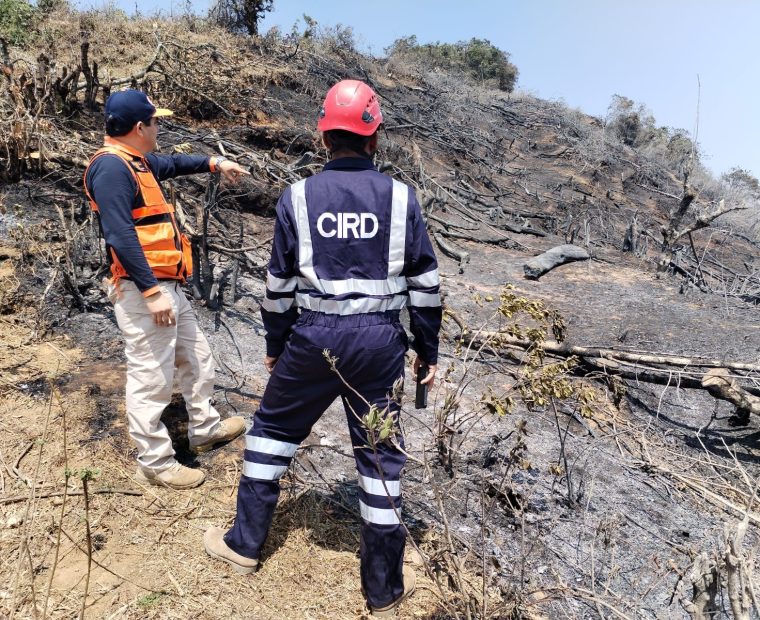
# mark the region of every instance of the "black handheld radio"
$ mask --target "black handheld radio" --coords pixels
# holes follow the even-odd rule
[[[423,409],[427,407],[428,391],[428,385],[420,383],[428,375],[428,367],[425,365],[420,365],[417,372],[416,381],[416,386],[415,409]]]

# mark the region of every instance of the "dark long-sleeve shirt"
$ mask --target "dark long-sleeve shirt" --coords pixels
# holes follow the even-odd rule
[[[414,190],[376,171],[368,158],[343,158],[329,162],[322,173],[293,185],[284,192],[278,203],[272,252],[268,272],[266,297],[262,305],[262,316],[266,332],[267,356],[280,356],[299,308],[332,314],[352,314],[400,310],[408,306],[414,350],[428,364],[437,364],[438,338],[442,314],[437,263]]]
[[[148,292],[157,285],[157,280],[146,259],[137,237],[132,214],[138,189],[135,179],[124,161],[116,155],[106,154],[97,158],[92,164],[87,174],[87,189],[98,206],[101,227],[107,246],[112,248],[130,278],[142,293]],[[166,155],[151,153],[144,157],[158,182],[179,176],[210,171],[210,157],[201,155],[178,154]]]

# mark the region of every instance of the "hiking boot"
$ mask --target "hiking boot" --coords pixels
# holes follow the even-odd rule
[[[412,568],[404,565],[403,570],[403,580],[404,590],[401,596],[393,602],[386,606],[378,608],[370,607],[370,615],[373,617],[390,618],[395,617],[397,607],[415,591],[416,585],[416,577]]]
[[[135,478],[140,482],[157,486],[162,486],[179,490],[190,489],[198,486],[202,484],[205,478],[205,474],[202,470],[187,468],[176,461],[172,466],[166,469],[158,471],[138,466]]]
[[[235,416],[224,420],[220,422],[215,432],[209,436],[204,438],[197,438],[190,439],[190,450],[196,454],[204,453],[232,440],[242,434],[245,430],[245,422],[243,416]]]
[[[240,574],[250,574],[255,572],[258,567],[258,559],[252,559],[241,555],[232,550],[224,540],[225,529],[218,527],[212,527],[204,533],[203,540],[205,550],[209,556],[227,563],[232,567],[234,571]]]

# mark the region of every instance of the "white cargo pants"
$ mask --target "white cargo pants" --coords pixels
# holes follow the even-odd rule
[[[167,428],[160,420],[162,413],[171,400],[174,385],[175,369],[180,391],[184,398],[189,418],[188,431],[189,438],[204,438],[210,436],[218,427],[220,416],[210,403],[214,385],[214,361],[207,341],[199,326],[191,306],[177,282],[166,281],[158,282],[162,291],[171,300],[177,324],[169,326],[156,326],[143,296],[132,281],[120,280],[118,294],[111,284],[108,291],[114,306],[117,323],[124,337],[127,363],[126,404],[129,434],[137,446],[138,462],[142,467],[160,471],[174,464],[174,452]]]

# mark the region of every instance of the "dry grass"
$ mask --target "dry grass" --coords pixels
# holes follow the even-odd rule
[[[266,54],[251,42],[198,20],[158,20],[137,18],[125,19],[108,12],[81,13],[61,12],[47,17],[39,26],[39,33],[27,47],[9,49],[12,70],[0,91],[0,171],[13,181],[30,168],[42,173],[48,161],[83,166],[93,149],[101,140],[102,115],[98,109],[88,113],[84,67],[89,67],[97,79],[93,108],[100,108],[109,92],[135,86],[149,93],[157,104],[174,110],[179,121],[212,125],[222,119],[243,125],[250,119],[258,125],[266,125],[272,121],[264,110],[267,86],[293,82],[293,68],[278,61],[277,52]],[[58,83],[66,84],[66,75],[77,78],[66,88],[79,87],[62,95]],[[82,44],[89,42],[87,64],[83,63]],[[24,89],[32,81],[36,88]]]

